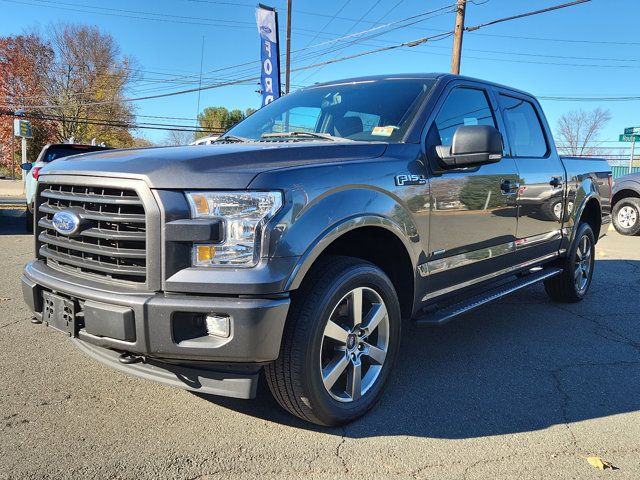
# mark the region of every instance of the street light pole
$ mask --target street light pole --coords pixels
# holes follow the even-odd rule
[[[16,112],[12,111],[11,124],[11,145],[10,149],[11,163],[11,171],[12,169],[11,176],[12,180],[15,180],[15,166],[14,149],[15,127],[14,128],[15,113]]]
[[[286,56],[285,79],[285,94],[288,94],[290,90],[290,61],[291,39],[291,30],[292,4],[292,0],[287,0],[287,17],[286,40]]]

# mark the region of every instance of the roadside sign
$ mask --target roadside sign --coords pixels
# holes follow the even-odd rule
[[[624,134],[626,135],[620,135],[619,137],[619,141],[622,142],[640,142],[640,135],[630,135]]]
[[[32,133],[31,124],[29,120],[14,119],[14,129],[15,135],[24,138],[32,138]]]
[[[640,135],[640,127],[630,127],[624,129],[624,134],[627,135]]]

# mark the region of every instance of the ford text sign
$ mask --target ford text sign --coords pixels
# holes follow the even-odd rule
[[[261,81],[262,107],[276,99],[280,96],[280,78],[279,55],[278,37],[277,28],[278,24],[275,9],[260,4],[256,10],[256,20],[261,42]]]

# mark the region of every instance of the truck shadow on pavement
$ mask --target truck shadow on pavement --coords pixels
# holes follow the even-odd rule
[[[538,430],[555,425],[570,425],[575,422],[640,410],[640,304],[637,293],[640,288],[640,261],[622,260],[598,260],[593,283],[587,298],[579,304],[558,304],[549,300],[542,286],[535,286],[480,309],[439,328],[417,329],[410,325],[405,326],[399,358],[385,394],[378,406],[362,418],[344,428],[320,428],[297,419],[280,409],[263,381],[256,400],[248,401],[201,396],[205,400],[250,416],[291,426],[355,438],[398,435],[454,439],[480,437]]]

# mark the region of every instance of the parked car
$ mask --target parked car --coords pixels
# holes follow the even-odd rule
[[[78,154],[105,150],[109,147],[94,145],[72,144],[47,144],[43,148],[35,162],[23,163],[20,167],[25,171],[24,175],[26,202],[27,206],[26,223],[27,232],[33,232],[33,213],[34,199],[37,188],[40,170],[49,163],[56,159]]]
[[[613,223],[615,228],[620,234],[627,235],[638,235],[640,232],[640,173],[633,173],[617,178],[614,183],[613,194]]]
[[[209,145],[214,143],[219,137],[219,135],[212,135],[214,136],[209,136],[201,138],[189,144],[190,145],[198,145],[196,146],[205,145]]]
[[[65,333],[80,350],[113,368],[187,390],[241,398],[253,398],[260,373],[281,406],[298,417],[322,425],[341,425],[363,415],[379,400],[399,353],[402,324],[438,325],[489,302],[541,281],[553,301],[578,303],[588,293],[595,265],[595,245],[610,225],[611,171],[605,160],[559,157],[539,102],[527,93],[480,80],[445,74],[405,74],[351,79],[310,86],[272,102],[234,127],[209,148],[176,147],[96,153],[58,161],[41,176],[36,209],[37,229],[36,259],[26,265],[22,279],[24,298],[38,321]],[[566,214],[540,216],[537,209],[521,208],[523,186],[535,186],[540,203],[557,198]]]

